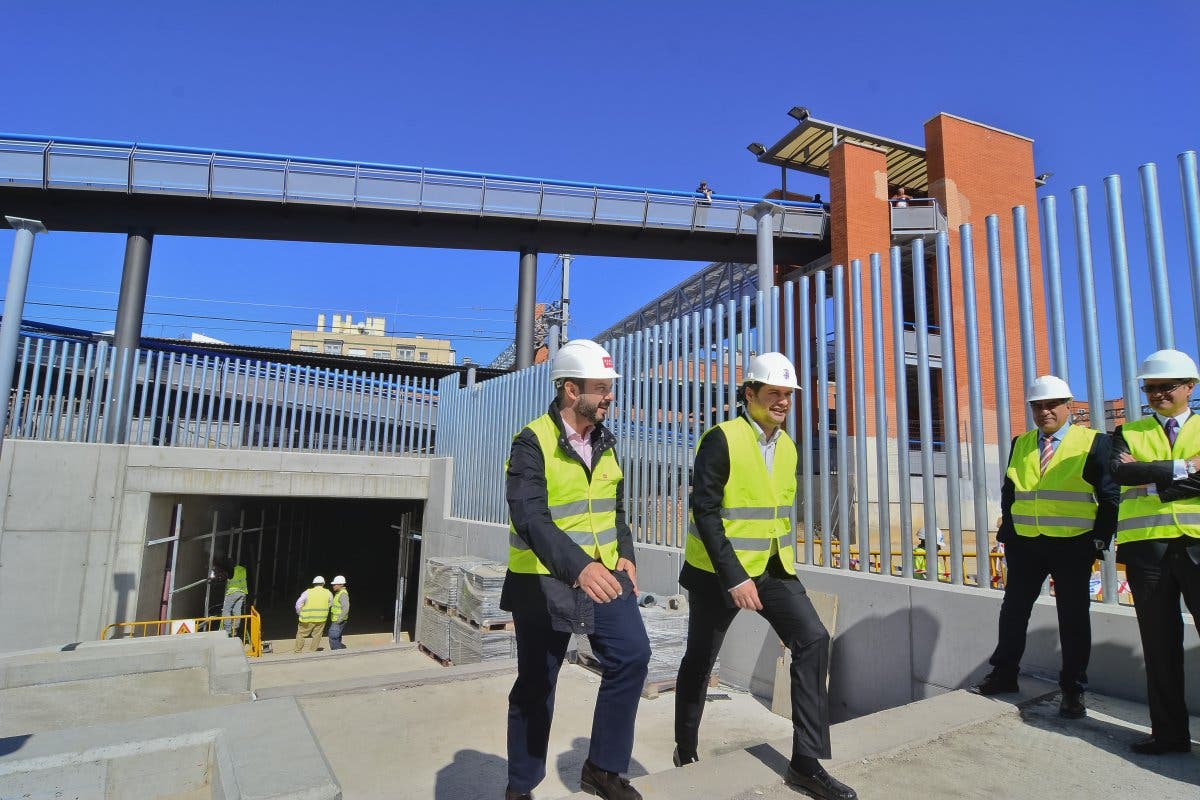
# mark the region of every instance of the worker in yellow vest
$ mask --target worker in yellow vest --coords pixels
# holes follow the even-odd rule
[[[301,593],[295,604],[295,609],[298,616],[298,625],[294,653],[302,653],[306,638],[311,637],[313,643],[312,651],[317,652],[325,625],[329,618],[332,605],[332,594],[325,586],[325,579],[320,575],[316,575],[310,588]]]
[[[533,788],[544,778],[557,677],[572,633],[586,635],[604,670],[596,702],[589,752],[580,776],[581,789],[609,800],[641,800],[641,794],[620,774],[627,771],[632,753],[635,718],[648,669],[650,646],[636,601],[637,585],[633,536],[624,519],[623,474],[615,455],[613,435],[602,425],[612,405],[617,374],[610,354],[592,340],[572,340],[561,347],[549,372],[557,393],[546,414],[529,423],[514,437],[506,470],[506,495],[511,519],[508,569],[500,605],[514,615],[518,674],[509,697],[508,732],[508,783],[505,800],[529,800]]]
[[[679,583],[689,591],[688,644],[677,675],[674,764],[681,766],[698,761],[698,737],[709,677],[728,628],[741,608],[762,614],[792,653],[791,683],[793,742],[786,782],[822,799],[855,800],[856,792],[830,775],[817,760],[831,757],[827,689],[829,636],[795,572],[793,503],[796,493],[797,447],[783,427],[798,385],[794,366],[782,353],[766,352],[750,359],[740,391],[741,415],[706,430],[697,446],[690,502],[691,521]]]
[[[1118,490],[1109,473],[1110,439],[1106,434],[1071,423],[1072,392],[1067,382],[1054,375],[1038,376],[1028,388],[1026,398],[1036,427],[1013,440],[1001,496],[1001,517],[997,539],[1006,546],[1007,578],[999,619],[998,643],[989,660],[993,671],[974,689],[983,696],[1019,691],[1017,676],[1024,651],[1029,617],[1047,576],[1053,577],[1062,657],[1059,678],[1061,693],[1059,714],[1073,720],[1086,715],[1084,696],[1091,645],[1090,615],[1090,580],[1096,557],[1109,547],[1116,529]]]
[[[345,588],[346,580],[344,576],[338,575],[333,578],[331,585],[332,592],[330,620],[328,635],[330,650],[346,649],[342,637],[350,612],[350,603],[348,590]]]
[[[1118,427],[1114,434],[1112,471],[1122,489],[1117,531],[1118,559],[1125,567],[1135,607],[1145,661],[1151,735],[1133,742],[1130,749],[1139,754],[1187,753],[1192,749],[1186,700],[1181,597],[1200,633],[1200,419],[1190,410],[1190,399],[1200,376],[1192,358],[1178,350],[1159,350],[1143,360],[1138,377],[1153,414]]]

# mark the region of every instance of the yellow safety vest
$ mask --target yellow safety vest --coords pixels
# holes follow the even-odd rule
[[[1098,432],[1093,429],[1071,424],[1060,441],[1044,475],[1040,468],[1039,431],[1034,429],[1020,436],[1015,443],[1006,476],[1014,485],[1014,500],[1010,512],[1016,534],[1023,536],[1073,537],[1094,529],[1098,507],[1092,485],[1083,478],[1084,465]]]
[[[306,600],[299,613],[299,622],[306,623],[323,622],[328,619],[332,600],[332,595],[330,591],[320,586],[315,586],[307,590]]]
[[[233,575],[227,580],[225,593],[226,595],[239,593],[244,594],[248,594],[248,588],[247,575],[245,567],[241,565],[234,566]]]
[[[756,430],[744,416],[714,426],[723,430],[728,447],[730,467],[729,476],[724,488],[720,512],[725,532],[739,561],[750,577],[757,577],[765,572],[774,544],[785,570],[794,574],[794,537],[792,507],[796,491],[797,450],[790,436],[784,431],[777,440],[772,470],[768,473]],[[709,555],[697,533],[694,518],[690,516],[690,528],[685,547],[685,561],[700,570],[715,572]]]
[[[1150,494],[1144,486],[1122,486],[1118,518],[1117,545],[1129,542],[1185,536],[1200,538],[1200,497],[1192,497],[1164,503],[1157,494]],[[1155,461],[1185,459],[1195,455],[1200,449],[1200,417],[1192,413],[1178,432],[1173,449],[1158,419],[1153,415],[1122,426],[1122,433],[1132,456],[1139,461]]]
[[[556,526],[592,558],[597,554],[608,569],[615,569],[618,556],[616,517],[617,487],[623,477],[623,473],[611,449],[605,450],[595,465],[589,482],[587,472],[574,456],[563,451],[559,446],[560,430],[548,412],[527,426],[535,435],[543,455],[550,515]],[[510,520],[509,570],[515,573],[549,575],[550,571],[538,558],[525,540],[521,538]]]
[[[342,589],[332,595],[331,606],[331,622],[338,622],[342,621],[342,608],[340,600],[342,596],[348,596],[348,590]]]

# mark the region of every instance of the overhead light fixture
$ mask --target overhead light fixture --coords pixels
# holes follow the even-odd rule
[[[810,117],[810,111],[805,107],[793,106],[787,113],[798,122],[803,122]]]
[[[760,157],[766,153],[766,147],[761,143],[757,142],[753,142],[747,145],[747,150],[756,156]]]
[[[1053,177],[1054,173],[1052,172],[1044,172],[1035,176],[1035,186],[1039,187],[1045,185],[1045,184],[1049,178]]]

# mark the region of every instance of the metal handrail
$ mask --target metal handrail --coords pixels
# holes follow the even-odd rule
[[[220,629],[226,620],[236,620],[246,622],[241,627],[241,636],[248,657],[261,657],[263,652],[261,630],[261,616],[253,605],[247,614],[224,616],[214,616],[143,621],[126,621],[109,624],[102,629],[99,640],[109,639],[109,633],[115,630],[129,630],[132,638],[139,638],[154,635],[169,635],[173,623],[188,621],[195,622],[198,633],[202,624],[207,632]]]

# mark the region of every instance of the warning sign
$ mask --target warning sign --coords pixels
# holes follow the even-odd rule
[[[181,620],[173,620],[171,626],[171,634],[191,634],[197,631],[196,621],[193,619],[185,619]]]

